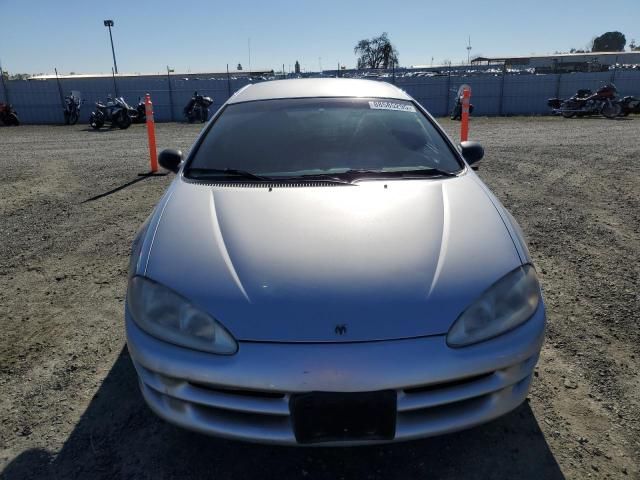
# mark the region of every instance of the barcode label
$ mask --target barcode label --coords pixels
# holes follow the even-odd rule
[[[369,101],[370,108],[373,109],[390,110],[397,111],[412,112],[416,112],[416,108],[412,105],[394,102],[386,101]]]

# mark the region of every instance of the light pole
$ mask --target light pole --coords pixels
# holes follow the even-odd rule
[[[104,26],[108,27],[111,44],[113,59],[115,73],[118,74],[118,70],[117,66],[115,53],[111,29],[114,25],[114,21],[112,20],[104,20]]]

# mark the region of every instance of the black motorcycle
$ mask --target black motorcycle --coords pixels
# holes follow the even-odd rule
[[[130,113],[131,108],[121,96],[114,99],[109,98],[105,104],[101,103],[100,101],[96,102],[96,110],[91,113],[89,125],[94,129],[101,129],[107,121],[112,127],[116,126],[121,129],[126,129],[131,125],[132,121]]]
[[[0,123],[9,126],[18,126],[20,123],[17,113],[10,104],[0,102]]]
[[[184,115],[189,123],[192,123],[198,120],[203,123],[207,121],[209,114],[209,106],[213,104],[213,99],[210,97],[199,95],[196,91],[184,109]]]
[[[64,114],[65,124],[70,125],[74,125],[78,122],[80,114],[80,107],[82,102],[78,93],[76,92],[71,92],[64,100]]]
[[[138,98],[138,103],[135,109],[131,112],[131,116],[134,123],[146,123],[146,109],[143,96]]]
[[[626,96],[623,98],[618,100],[617,102],[620,106],[621,110],[620,116],[627,116],[632,113],[640,114],[640,98],[632,96]]]
[[[565,100],[561,100],[557,98],[550,98],[547,103],[552,109],[552,113],[561,115],[565,118],[580,117],[588,115],[601,115],[611,119],[617,117],[621,112],[621,107],[616,99],[617,90],[614,84],[610,83],[602,86],[594,92],[588,89],[580,89],[571,97]]]
[[[453,108],[450,116],[451,120],[461,120],[462,112],[462,108],[463,92],[460,88],[456,96],[456,102]],[[469,115],[471,115],[474,109],[473,104],[469,103]]]

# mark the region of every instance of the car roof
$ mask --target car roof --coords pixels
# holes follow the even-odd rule
[[[239,90],[229,99],[227,103],[236,103],[260,100],[292,98],[337,97],[363,97],[411,100],[410,96],[404,91],[389,83],[381,81],[354,79],[325,78],[321,79],[298,79],[267,81],[250,85]]]

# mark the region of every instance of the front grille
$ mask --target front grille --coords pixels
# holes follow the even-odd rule
[[[537,355],[522,362],[507,368],[453,381],[439,382],[404,389],[399,393],[398,404],[398,412],[404,412],[428,409],[464,401],[489,395],[516,383],[527,377],[537,361]]]
[[[241,396],[245,397],[268,398],[284,398],[285,394],[281,392],[271,392],[254,390],[240,389],[235,389],[225,388],[219,387],[197,382],[188,382],[195,387],[205,389],[209,391]]]
[[[197,428],[223,435],[240,438],[262,438],[267,441],[295,444],[290,407],[291,396],[302,392],[287,392],[223,387],[212,384],[171,378],[152,371],[136,363],[144,395],[152,406],[156,403],[156,411],[167,410],[174,421],[185,424],[201,422],[207,427]],[[479,418],[485,417],[500,403],[499,399],[524,398],[537,359],[537,355],[522,362],[503,369],[451,381],[433,383],[397,389],[397,419],[396,438],[411,438],[418,431],[441,433],[452,430],[443,426],[468,421],[474,414]]]
[[[404,393],[410,394],[415,393],[420,393],[438,390],[439,389],[455,387],[473,382],[487,378],[494,374],[496,372],[492,372],[484,374],[475,376],[467,377],[457,380],[453,381],[443,382],[415,387],[408,388],[404,389]]]

